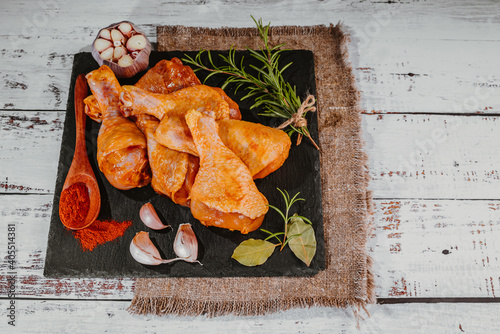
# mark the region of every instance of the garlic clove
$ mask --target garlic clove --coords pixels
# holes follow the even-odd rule
[[[99,37],[107,40],[111,40],[111,35],[110,30],[106,29],[102,29],[99,34]]]
[[[118,65],[122,67],[127,67],[132,65],[134,61],[134,59],[128,54],[124,55],[118,60]]]
[[[111,60],[113,57],[114,52],[114,48],[113,47],[109,47],[109,48],[100,53],[100,57],[105,60]]]
[[[112,29],[111,32],[111,38],[115,46],[121,45],[125,43],[125,38],[121,32],[117,29]]]
[[[201,264],[197,259],[198,255],[198,242],[195,234],[190,224],[186,223],[180,225],[177,232],[176,237],[174,241],[174,251],[177,256],[187,262],[197,262]]]
[[[143,205],[140,210],[140,217],[144,224],[150,228],[154,230],[161,230],[171,226],[169,225],[164,225],[161,221],[157,214],[157,213],[152,204],[148,202]]]
[[[160,253],[154,245],[149,237],[149,233],[141,231],[137,233],[130,244],[129,250],[133,258],[138,262],[142,264],[149,265],[157,265],[170,263],[181,260],[186,261],[186,259],[181,257],[165,260],[162,259]],[[187,261],[189,262],[199,262],[197,261]]]
[[[135,51],[139,51],[145,48],[147,44],[147,42],[145,36],[140,34],[138,34],[133,36],[127,41],[126,45],[127,49],[131,52]]]
[[[114,48],[113,59],[120,59],[123,55],[127,54],[127,50],[126,48],[122,46],[117,46],[119,47]]]
[[[149,233],[141,231],[136,234],[132,241],[130,245],[130,252],[133,258],[138,262],[142,264],[149,265],[158,265],[163,263],[161,256],[156,248],[149,238]]]
[[[129,38],[132,34],[133,30],[132,25],[127,22],[123,22],[118,25],[118,28],[123,35]]]
[[[113,45],[109,40],[99,38],[95,40],[94,44],[94,48],[99,52],[101,52],[107,49]]]

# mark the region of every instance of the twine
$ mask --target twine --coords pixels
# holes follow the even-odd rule
[[[283,129],[290,125],[292,125],[297,128],[306,127],[307,125],[307,120],[303,117],[308,111],[315,112],[317,108],[314,106],[315,102],[315,97],[312,95],[308,95],[306,99],[299,108],[296,113],[293,114],[292,117],[276,128],[282,130]]]

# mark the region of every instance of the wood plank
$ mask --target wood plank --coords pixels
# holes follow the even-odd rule
[[[262,334],[289,333],[415,333],[459,333],[463,332],[486,333],[497,333],[500,329],[500,321],[497,315],[500,311],[500,304],[476,304],[472,303],[458,304],[443,303],[439,304],[419,304],[373,305],[367,306],[371,316],[361,320],[359,330],[356,327],[356,321],[351,310],[324,308],[296,309],[260,317],[242,317],[228,316],[215,318],[166,316],[162,317],[132,315],[127,312],[129,301],[92,301],[16,300],[16,332],[31,333],[47,332],[54,333],[94,333],[98,332],[127,333],[152,333],[161,332],[168,328],[168,333],[258,333]],[[3,320],[0,324],[0,332],[13,332],[13,328],[7,324],[7,300],[0,300],[1,316]]]
[[[65,113],[59,112],[25,112],[0,112],[0,129],[2,129],[2,139],[0,143],[0,150],[2,154],[0,161],[0,192],[15,193],[52,193],[54,188],[61,145],[61,140]]]
[[[372,178],[370,186],[376,198],[429,198],[452,199],[499,199],[500,195],[498,163],[500,155],[494,144],[500,141],[500,124],[497,117],[475,117],[428,115],[364,115],[363,120],[363,129],[366,142],[366,150],[369,156],[370,174]]]
[[[441,200],[437,201],[425,200],[376,200],[374,217],[375,231],[368,245],[375,263],[377,296],[382,298],[417,297],[499,297],[500,285],[500,259],[498,255],[498,242],[500,235],[500,201],[477,201],[463,200],[453,201]]]
[[[500,201],[486,201],[408,200],[375,200],[374,225],[375,229],[368,246],[375,263],[374,268],[376,276],[377,296],[383,298],[479,297],[497,297],[500,289],[500,260],[497,254],[500,235]],[[7,231],[8,224],[16,224],[16,233],[18,286],[16,292],[19,297],[48,298],[62,298],[132,299],[134,279],[51,279],[43,277],[43,273],[52,203],[52,195],[2,195],[0,199],[0,231]],[[3,295],[7,288],[5,276],[9,270],[7,261],[0,262],[0,289]],[[0,248],[5,255],[8,239],[0,237]]]
[[[354,44],[350,47],[359,89],[362,93],[362,108],[369,113],[392,112],[390,113],[414,112],[439,113],[443,112],[458,113],[498,113],[500,109],[500,73],[491,70],[496,66],[497,60],[495,56],[500,48],[500,41],[446,41],[401,39],[399,40],[380,40],[368,46],[358,46]],[[5,83],[0,89],[0,93],[7,97],[0,108],[7,109],[52,109],[63,110],[66,104],[73,57],[73,53],[57,53],[52,50],[65,48],[66,44],[64,40],[58,41],[60,45],[54,44],[50,37],[44,36],[51,48],[43,47],[28,54],[24,49],[7,51],[0,58],[6,68],[3,75]],[[21,70],[26,63],[31,64],[38,76],[27,76],[25,70]],[[86,36],[87,41],[81,40],[82,45],[89,45],[92,39]],[[27,99],[26,96],[37,96],[37,99]],[[455,57],[456,53],[462,56]]]
[[[12,47],[2,49],[0,55],[4,85],[0,87],[0,94],[6,97],[0,106],[4,109],[63,110],[66,104],[72,55],[82,50],[89,50],[89,46],[100,27],[127,17],[134,11],[134,22],[143,27],[149,37],[155,42],[155,25],[176,24],[210,26],[220,26],[209,13],[224,18],[224,26],[253,26],[250,16],[259,17],[276,25],[300,24],[305,25],[330,24],[334,12],[334,22],[343,21],[352,35],[351,56],[358,77],[359,87],[364,94],[363,107],[369,112],[431,112],[498,113],[500,109],[500,78],[494,66],[499,48],[499,37],[494,31],[500,29],[500,18],[495,13],[500,7],[492,2],[473,5],[455,5],[431,4],[422,7],[417,3],[342,2],[338,1],[299,3],[268,3],[262,8],[244,3],[200,5],[196,0],[180,3],[169,3],[167,12],[154,3],[144,5],[148,10],[137,11],[133,2],[109,11],[96,12],[92,6],[85,3],[68,5],[64,2],[54,0],[44,6],[19,3],[6,5],[4,24],[10,28],[4,30]],[[8,13],[20,11],[24,13],[21,18]],[[192,19],[186,20],[184,12],[189,12]],[[149,10],[157,11],[153,20]],[[275,15],[286,10],[287,16]],[[38,73],[34,77],[26,73]],[[87,18],[82,24],[81,17]]]
[[[355,71],[359,88],[362,93],[362,106],[368,113],[411,113],[415,112],[434,113],[498,113],[500,109],[500,78],[493,69],[497,67],[498,60],[492,56],[500,51],[500,43],[496,41],[418,40],[414,39],[394,40],[378,40],[357,49],[355,45],[350,46],[356,62]]]
[[[409,115],[363,115],[363,128],[367,152],[370,158],[371,188],[376,198],[412,198],[499,199],[500,195],[498,164],[500,153],[491,143],[500,142],[500,123],[497,117],[476,117]],[[64,121],[64,113],[59,112],[25,111],[16,111],[13,117],[11,111],[0,111],[0,127],[3,131],[0,147],[2,154],[0,169],[0,193],[50,193],[54,191],[57,164],[61,145],[62,127]],[[33,161],[37,162],[37,168],[33,168]]]

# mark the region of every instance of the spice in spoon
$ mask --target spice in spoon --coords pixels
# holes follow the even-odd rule
[[[87,187],[83,182],[77,182],[62,191],[59,206],[59,212],[62,219],[70,226],[76,228],[84,224],[90,207],[90,199]]]

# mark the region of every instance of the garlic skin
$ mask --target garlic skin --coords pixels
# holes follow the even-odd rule
[[[140,210],[140,217],[143,223],[150,228],[154,230],[161,230],[170,227],[170,225],[164,225],[161,221],[156,212],[152,204],[148,202],[143,205]]]
[[[158,265],[163,263],[161,256],[156,248],[149,238],[149,233],[141,231],[137,233],[130,244],[130,252],[133,258],[138,262],[142,264],[149,265]]]
[[[174,251],[177,256],[187,262],[191,262],[192,263],[196,262],[202,264],[197,260],[198,254],[198,242],[190,223],[186,223],[180,225],[177,232],[176,237],[174,241]]]

